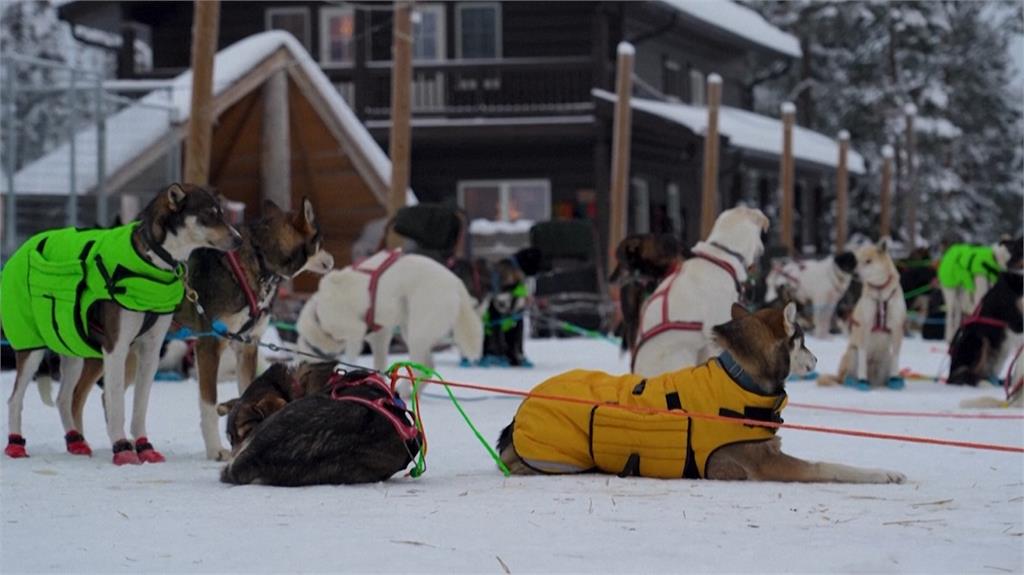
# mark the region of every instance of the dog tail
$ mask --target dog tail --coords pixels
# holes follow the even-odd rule
[[[838,386],[841,382],[838,376],[830,374],[823,374],[818,377],[817,384],[820,386]]]
[[[482,355],[484,333],[482,321],[473,304],[473,300],[464,285],[460,282],[458,286],[460,297],[459,309],[454,328],[453,338],[456,345],[464,357],[472,361],[479,360]]]
[[[496,445],[496,448],[499,454],[506,449],[512,442],[512,438],[514,421],[502,430]]]
[[[52,393],[52,379],[49,377],[41,377],[36,378],[37,389],[41,399],[44,404],[51,407],[55,406]]]

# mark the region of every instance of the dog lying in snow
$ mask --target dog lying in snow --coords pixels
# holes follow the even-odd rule
[[[615,376],[599,372],[577,370],[556,376],[534,388],[534,393],[578,398],[594,402],[585,404],[533,397],[524,400],[511,424],[503,430],[497,444],[503,463],[515,474],[599,472],[662,478],[698,478],[736,480],[866,483],[902,483],[906,477],[896,472],[801,460],[783,453],[775,429],[700,417],[706,415],[781,422],[780,414],[786,403],[785,382],[788,375],[807,373],[815,367],[816,358],[805,348],[803,334],[796,322],[796,307],[791,303],[782,310],[769,308],[751,314],[737,304],[732,304],[731,321],[714,327],[711,333],[724,353],[701,365],[646,378],[639,375]],[[678,415],[663,410],[681,410]],[[651,414],[644,409],[663,411]]]
[[[221,480],[226,483],[241,484],[255,483],[282,486],[365,483],[383,481],[406,468],[419,451],[421,439],[402,403],[380,376],[367,371],[339,372],[335,363],[303,364],[291,369],[281,364],[273,366],[254,381],[241,397],[218,406],[218,413],[227,414],[227,433],[233,449],[233,458],[222,471]]]
[[[364,339],[368,341],[373,352],[375,369],[382,372],[386,367],[388,351],[395,327],[399,327],[413,361],[432,367],[432,347],[453,331],[454,342],[465,358],[476,362],[482,355],[483,327],[472,300],[461,280],[441,264],[427,257],[398,251],[382,251],[358,264],[328,273],[321,279],[318,290],[304,305],[297,322],[299,350],[329,359],[343,352],[346,362],[354,363],[362,349]]]
[[[828,338],[832,318],[837,305],[849,287],[856,267],[856,259],[853,253],[844,252],[821,260],[793,261],[773,267],[766,279],[767,291],[765,301],[771,301],[786,294],[801,306],[809,308],[813,319],[815,337]]]
[[[704,362],[715,352],[711,330],[714,326],[728,321],[731,305],[741,299],[742,285],[747,281],[747,269],[764,251],[761,235],[768,230],[769,220],[760,210],[737,206],[719,215],[707,240],[698,243],[692,250],[693,256],[665,279],[643,307],[636,346],[632,354],[632,371],[637,374],[655,375]]]

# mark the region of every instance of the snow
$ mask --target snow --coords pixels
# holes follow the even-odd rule
[[[802,56],[799,40],[794,36],[785,32],[771,24],[755,11],[730,0],[663,0],[664,3],[687,15],[781,54],[795,58]]]
[[[248,37],[217,53],[214,65],[213,92],[215,96],[225,91],[262,61],[281,48],[286,49],[323,96],[355,146],[363,151],[376,175],[386,186],[390,185],[391,164],[384,152],[344,101],[339,93],[302,45],[288,32],[270,31]],[[184,126],[190,116],[192,71],[186,71],[172,80],[167,89],[152,91],[138,102],[105,119],[107,146],[106,176],[110,175],[136,158],[139,153],[165,137],[172,128]],[[43,157],[26,166],[16,174],[14,186],[18,194],[67,195],[70,189],[70,146],[65,143]],[[93,189],[97,182],[97,138],[95,125],[76,133],[76,194],[83,194]],[[7,183],[5,177],[0,183],[0,190],[6,191]]]
[[[617,47],[617,53],[620,55],[627,55],[631,56],[635,55],[635,48],[631,43],[627,42],[620,42]]]
[[[779,157],[782,152],[782,124],[780,120],[729,106],[721,106],[719,110],[719,133],[727,138],[733,146]],[[682,125],[699,134],[706,133],[708,112],[706,107],[677,103],[670,103],[634,97],[630,100],[634,109],[643,111]],[[839,142],[822,134],[796,125],[793,131],[793,145],[795,158],[824,166],[838,167]],[[860,154],[850,148],[848,152],[848,169],[854,174],[862,174],[866,172],[864,161]],[[613,102],[617,99],[614,93],[596,89],[591,92],[596,97]]]
[[[399,476],[385,483],[344,487],[276,488],[260,486],[230,487],[218,481],[219,464],[205,460],[199,431],[196,383],[158,382],[150,397],[150,437],[169,459],[166,464],[119,468],[110,464],[99,394],[93,393],[86,408],[86,432],[98,454],[90,459],[65,454],[58,415],[29,390],[24,421],[31,459],[0,462],[0,493],[2,504],[0,563],[5,573],[24,572],[436,572],[558,572],[812,572],[991,573],[1024,571],[1024,488],[1022,455],[787,430],[781,432],[787,452],[796,456],[901,471],[910,479],[903,485],[790,484],[638,479],[601,475],[503,478],[439,388],[429,387],[422,407],[430,444],[427,473],[419,479]],[[452,380],[527,389],[551,375],[580,366],[622,372],[628,364],[608,342],[590,340],[528,340],[527,353],[538,367],[526,370],[459,368],[452,352],[437,354],[437,369]],[[1021,421],[861,416],[789,407],[786,422],[1021,446]],[[861,392],[800,382],[788,384],[791,402],[876,409],[957,412],[961,398],[1002,395],[995,387],[959,389],[913,379],[905,390]],[[484,437],[491,442],[512,417],[520,401],[457,390]],[[937,373],[945,360],[938,343],[911,339],[904,344],[902,364],[927,374]],[[834,372],[845,341],[809,341],[823,372]],[[233,381],[218,386],[222,399],[236,394]],[[8,390],[14,377],[6,371],[0,379]]]
[[[475,218],[470,224],[469,230],[472,235],[518,234],[529,232],[535,223],[534,221],[523,219],[509,222],[505,221],[497,221],[480,218]]]

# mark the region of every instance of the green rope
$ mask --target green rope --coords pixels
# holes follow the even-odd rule
[[[289,322],[279,321],[275,321],[270,323],[275,327],[282,330],[295,332],[297,329],[295,324]]]
[[[607,341],[616,345],[620,345],[620,340],[616,338],[595,330],[592,330],[578,326],[568,322],[552,318],[553,321],[557,323],[558,327],[568,332],[596,339],[601,339]]]
[[[904,294],[904,298],[908,300],[918,296],[924,293],[930,292],[935,287],[930,284],[925,284],[927,285],[920,286]]]
[[[461,406],[448,385],[444,385],[446,392],[458,411],[472,431],[478,440],[484,447],[505,476],[510,477],[511,473],[500,457],[478,430]],[[444,381],[443,377],[434,370],[421,364],[410,361],[401,361],[393,363],[387,370],[387,373],[393,373],[396,368],[407,367],[431,377],[435,378],[440,381]],[[424,376],[420,376],[413,379],[413,391],[414,397],[418,392],[418,385]]]

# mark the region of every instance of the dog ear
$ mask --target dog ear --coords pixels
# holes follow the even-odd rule
[[[310,233],[315,231],[316,227],[316,218],[312,203],[307,197],[303,197],[302,210],[296,214],[293,220],[294,227],[304,233]]]
[[[783,311],[784,326],[787,337],[791,337],[796,331],[796,316],[797,312],[796,303],[790,302],[785,307]]]
[[[889,249],[891,240],[888,236],[883,236],[879,241],[877,245],[879,252],[883,254],[887,253]]]
[[[173,183],[167,188],[166,193],[168,205],[169,209],[173,212],[179,211],[183,205],[186,197],[186,193],[183,187],[178,183]]]
[[[226,416],[238,403],[240,398],[236,398],[217,404],[217,412],[219,416]]]
[[[749,311],[746,308],[739,304],[734,302],[731,308],[731,317],[734,321],[751,315]]]

